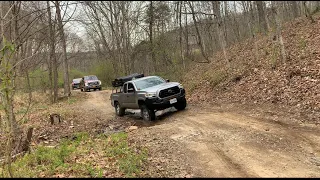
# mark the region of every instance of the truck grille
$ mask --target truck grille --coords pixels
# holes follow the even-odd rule
[[[174,86],[176,87],[173,87],[166,89],[160,91],[159,93],[159,97],[162,98],[163,98],[174,95],[180,92],[180,88],[178,86]]]
[[[91,82],[87,84],[90,86],[95,85],[99,85],[99,82]]]

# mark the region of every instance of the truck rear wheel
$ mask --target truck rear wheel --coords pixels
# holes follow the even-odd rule
[[[151,109],[148,109],[146,105],[141,105],[141,115],[144,120],[149,121],[155,120],[155,111]]]
[[[121,108],[118,102],[114,102],[116,103],[114,104],[115,106],[114,105],[116,114],[116,115],[121,117],[125,115],[125,108]]]

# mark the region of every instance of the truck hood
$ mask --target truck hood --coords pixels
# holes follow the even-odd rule
[[[151,87],[141,90],[142,92],[155,93],[159,90],[166,89],[172,87],[177,86],[181,83],[175,82],[169,82],[161,84]]]

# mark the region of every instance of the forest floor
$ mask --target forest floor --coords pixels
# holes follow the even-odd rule
[[[186,110],[178,112],[173,108],[157,112],[157,119],[152,122],[143,121],[138,111],[128,111],[126,116],[120,118],[116,116],[109,99],[111,91],[107,90],[90,92],[85,93],[75,90],[70,99],[31,114],[30,120],[24,125],[31,125],[35,128],[32,143],[33,148],[42,145],[49,147],[55,147],[64,138],[72,138],[74,133],[85,132],[92,136],[123,132],[127,134],[127,142],[138,149],[147,149],[147,154],[142,163],[140,172],[133,175],[140,177],[320,177],[320,127],[316,124],[304,122],[291,116],[281,109],[261,106],[249,107],[234,104],[211,106],[188,104]],[[51,174],[37,173],[33,176],[40,177],[98,177],[122,177],[126,175],[110,169],[108,163],[114,161],[102,157],[96,147],[96,153],[88,152],[83,156],[79,155],[75,158],[90,158],[92,166],[99,167],[99,172],[94,175],[77,174],[75,170],[61,171],[52,172]],[[50,125],[46,114],[60,112],[64,122]]]

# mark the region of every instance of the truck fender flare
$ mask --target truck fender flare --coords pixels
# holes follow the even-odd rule
[[[138,104],[139,106],[145,103],[145,99],[141,98],[138,98]]]

